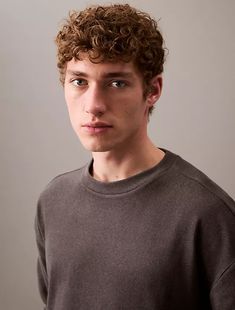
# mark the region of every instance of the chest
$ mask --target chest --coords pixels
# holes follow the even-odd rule
[[[46,238],[46,251],[49,273],[59,274],[61,278],[66,278],[70,275],[85,278],[95,274],[97,279],[104,282],[104,278],[120,280],[120,282],[137,278],[141,281],[152,281],[171,278],[172,274],[184,267],[183,266],[191,264],[193,260],[193,227],[185,225],[185,220],[178,213],[166,212],[165,205],[150,201],[148,203],[146,201],[125,200],[113,203],[97,206],[96,202],[90,201],[84,205],[77,204],[66,206],[68,212],[59,212],[55,214]]]

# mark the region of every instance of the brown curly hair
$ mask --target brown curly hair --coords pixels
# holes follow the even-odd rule
[[[112,62],[121,61],[128,62],[132,61],[143,77],[144,93],[144,97],[151,91],[150,82],[153,77],[163,72],[163,66],[165,59],[165,51],[163,38],[158,28],[158,23],[146,13],[140,11],[126,4],[114,4],[106,6],[92,6],[80,12],[73,11],[69,14],[69,18],[62,27],[57,35],[56,40],[58,51],[57,55],[58,61],[57,65],[59,69],[61,82],[64,83],[67,62],[74,58],[80,61],[79,55],[86,52],[91,62],[98,63],[104,61],[108,61]]]

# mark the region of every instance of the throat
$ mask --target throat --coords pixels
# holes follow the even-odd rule
[[[90,173],[92,177],[98,181],[107,183],[112,182],[123,180],[138,174],[151,168],[158,164],[163,158],[165,154],[163,151],[155,147],[154,148],[154,152],[148,153],[146,151],[147,156],[140,158],[135,153],[135,156],[130,156],[124,159],[117,159],[109,158],[105,157],[102,152],[100,156],[96,153],[93,159],[93,164],[90,169]]]

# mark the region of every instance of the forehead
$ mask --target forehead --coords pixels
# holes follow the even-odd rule
[[[115,75],[122,75],[128,77],[140,77],[140,75],[133,62],[125,62],[121,61],[113,62],[103,61],[98,63],[94,63],[90,61],[87,57],[85,57],[80,60],[73,59],[68,62],[67,61],[66,70],[66,74],[69,75],[78,74],[82,75],[81,74],[89,76],[102,77]]]

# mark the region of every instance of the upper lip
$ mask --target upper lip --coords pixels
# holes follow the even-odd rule
[[[109,124],[104,122],[89,122],[84,124],[83,123],[82,127],[94,127],[92,128],[101,127],[113,127]]]

